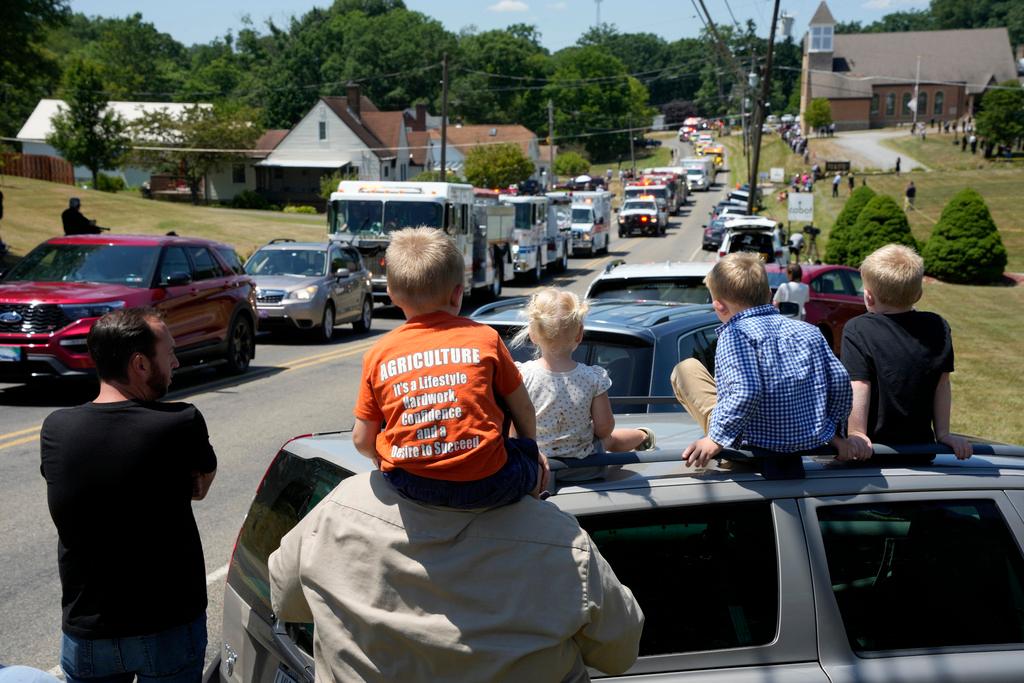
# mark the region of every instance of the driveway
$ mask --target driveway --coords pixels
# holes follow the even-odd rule
[[[883,140],[890,138],[907,137],[910,129],[885,130],[874,130],[837,132],[834,137],[825,139],[830,143],[848,152],[855,168],[871,168],[883,170],[894,169],[897,158],[901,158],[901,171],[908,171],[912,169],[929,170],[925,165],[882,144]]]

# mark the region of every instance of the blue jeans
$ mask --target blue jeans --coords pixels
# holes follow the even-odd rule
[[[398,467],[384,474],[385,479],[397,490],[406,497],[425,504],[463,509],[475,509],[492,508],[515,503],[536,488],[539,474],[539,452],[536,442],[531,439],[505,437],[504,442],[507,456],[505,465],[495,473],[480,480],[464,482],[433,479],[408,473]]]
[[[61,662],[68,683],[130,683],[137,676],[139,683],[153,682],[168,683],[199,683],[202,678],[207,641],[206,613],[194,621],[153,634],[107,639],[87,639],[64,634],[62,639]]]

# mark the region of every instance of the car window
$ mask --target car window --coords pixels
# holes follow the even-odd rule
[[[223,275],[220,267],[206,248],[197,246],[195,247],[188,247],[187,251],[191,257],[194,267],[194,280],[200,280],[209,279],[219,277]]]
[[[321,459],[304,459],[283,451],[270,466],[248,512],[239,535],[231,562],[231,571],[241,578],[241,583],[231,585],[252,608],[268,619],[272,611],[270,606],[268,559],[270,554],[279,547],[281,538],[290,530],[341,481],[352,473]]]
[[[289,275],[310,277],[324,275],[326,264],[326,250],[304,249],[287,250],[283,249],[262,249],[252,256],[246,264],[245,268],[246,272],[252,275]]]
[[[842,276],[842,271],[838,270],[830,270],[821,274],[812,280],[810,284],[812,291],[825,295],[840,294],[851,294],[847,289],[847,285]]]
[[[243,274],[244,270],[242,260],[234,250],[228,247],[218,247],[216,250],[221,257],[229,267],[234,274]]]
[[[343,249],[341,253],[344,260],[344,264],[342,267],[348,268],[353,274],[361,270],[362,270],[361,259],[357,252],[349,249]]]
[[[579,520],[623,584],[630,587],[644,612],[645,622],[639,649],[641,656],[755,646],[768,643],[775,639],[779,599],[779,583],[776,564],[776,543],[770,501],[751,503],[711,505],[581,516]],[[692,589],[683,588],[692,579]]]
[[[705,304],[710,303],[710,297],[703,276],[628,279],[622,278],[607,278],[598,280],[593,284],[588,297],[595,299],[620,299],[662,301],[684,303]]]
[[[167,247],[164,251],[163,257],[161,262],[158,282],[163,285],[168,283],[172,275],[179,274],[186,274],[192,277],[191,265],[189,261],[184,248],[180,247]]]
[[[860,273],[856,271],[847,271],[843,271],[846,282],[846,292],[861,298],[863,295],[863,283]]]
[[[830,505],[817,510],[832,587],[851,648],[857,652],[917,648],[948,647],[1024,642],[1024,560],[994,500],[941,500],[850,505]]]
[[[140,246],[73,244],[57,244],[43,243],[35,248],[11,268],[3,280],[7,283],[25,281],[56,282],[96,282],[122,284],[130,287],[149,288],[160,251],[158,247]]]

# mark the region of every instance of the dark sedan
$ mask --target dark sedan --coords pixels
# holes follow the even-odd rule
[[[615,413],[682,412],[682,407],[675,401],[670,381],[671,372],[680,359],[696,357],[713,373],[719,320],[710,305],[680,304],[648,301],[596,300],[590,302],[590,310],[585,320],[583,340],[573,356],[578,362],[603,367],[613,381],[610,395]],[[521,313],[528,299],[520,298],[493,303],[476,310],[471,317],[495,328],[508,343],[524,323]],[[532,344],[510,349],[516,361],[533,359],[535,352]],[[662,397],[662,402],[650,405],[622,400],[629,396]]]

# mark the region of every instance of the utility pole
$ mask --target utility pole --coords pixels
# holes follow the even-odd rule
[[[596,7],[596,22],[595,27],[601,27],[601,12],[600,14],[601,6],[601,2],[604,0],[594,0]]]
[[[548,134],[549,157],[549,164],[547,178],[546,189],[550,191],[553,187],[555,153],[553,129],[554,123],[554,113],[553,100],[549,98],[547,107],[548,111],[549,135]]]
[[[920,66],[921,58],[919,54],[917,57],[917,61],[913,101],[913,125],[911,133],[913,134],[916,130],[918,118],[919,92]]]
[[[765,104],[770,96],[771,88],[773,51],[776,27],[778,22],[779,8],[779,0],[775,0],[772,20],[768,42],[761,96],[755,103],[754,113],[753,146],[749,185],[747,208],[748,213],[752,213],[756,197],[761,138]]]
[[[446,182],[447,132],[448,106],[448,89],[449,85],[448,70],[448,55],[444,52],[442,64],[442,99],[441,122],[440,182]]]
[[[631,171],[631,177],[636,178],[636,164],[634,148],[634,143],[633,124],[632,113],[629,116],[629,139],[630,145]]]

